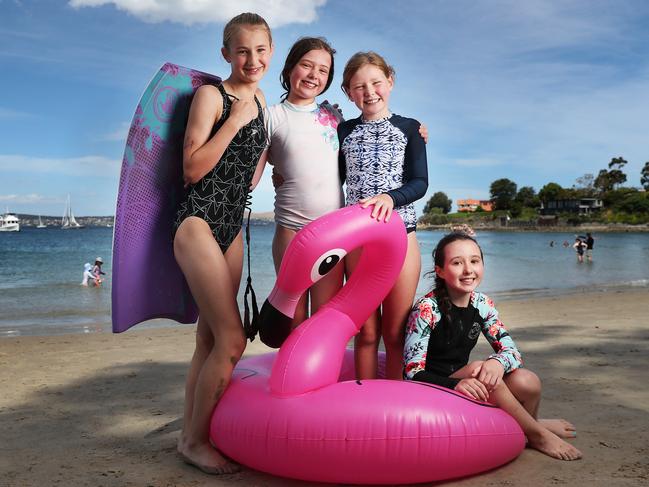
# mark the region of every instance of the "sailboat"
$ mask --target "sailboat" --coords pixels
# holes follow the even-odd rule
[[[68,193],[66,207],[61,226],[62,229],[77,229],[85,227],[79,224],[76,220],[72,212],[70,199],[70,195]]]
[[[42,223],[41,215],[39,215],[38,220],[38,224],[36,228],[45,228],[48,226]]]

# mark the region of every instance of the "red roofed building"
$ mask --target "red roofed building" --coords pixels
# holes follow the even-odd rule
[[[474,212],[480,207],[484,211],[489,212],[493,211],[493,202],[489,200],[465,199],[460,199],[456,201],[458,212]]]

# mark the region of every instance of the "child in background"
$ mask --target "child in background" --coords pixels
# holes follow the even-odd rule
[[[416,303],[408,319],[404,352],[405,374],[406,379],[436,384],[452,389],[478,400],[491,402],[509,413],[520,425],[527,438],[529,446],[557,459],[574,460],[581,458],[581,452],[561,438],[576,437],[575,427],[561,419],[537,420],[541,396],[541,382],[534,372],[521,368],[522,360],[514,342],[500,320],[493,303],[486,295],[475,291],[482,279],[484,268],[482,250],[473,238],[463,233],[451,233],[441,239],[433,253],[435,268],[435,288]],[[475,346],[481,331],[496,352],[485,360],[468,363],[470,352]]]
[[[103,264],[103,260],[101,257],[97,257],[95,261],[95,263],[92,269],[92,272],[96,279],[97,284],[102,282],[101,275],[106,275],[106,273],[102,271],[101,267]]]
[[[174,250],[175,257],[188,283],[200,313],[196,335],[196,345],[186,382],[183,427],[178,443],[178,452],[184,461],[211,475],[236,472],[239,467],[220,454],[210,443],[209,435],[211,414],[230,381],[233,369],[243,352],[246,342],[236,298],[240,282],[243,260],[243,247],[241,232],[245,204],[257,164],[263,165],[261,157],[267,143],[263,117],[264,98],[257,85],[268,69],[273,49],[271,34],[267,22],[257,14],[243,13],[230,20],[224,28],[222,54],[231,67],[230,76],[220,84],[199,86],[192,102],[185,134],[183,153],[183,176],[187,191],[177,211],[175,223]]]
[[[84,270],[81,285],[84,286],[93,286],[93,287],[98,285],[95,275],[92,271],[93,266],[89,263],[84,263]]]
[[[379,340],[383,337],[386,353],[386,378],[402,380],[402,358],[405,323],[415,295],[421,266],[421,256],[415,232],[416,216],[413,203],[426,193],[428,182],[425,143],[418,132],[420,124],[416,120],[392,114],[389,109],[389,99],[394,83],[394,69],[379,55],[373,52],[359,52],[351,57],[344,70],[342,89],[361,111],[361,117],[341,123],[337,129],[340,143],[339,162],[341,177],[347,184],[347,206],[361,202],[363,207],[374,206],[370,215],[378,220],[388,221],[395,208],[405,223],[408,234],[408,248],[403,268],[393,288],[383,302],[381,310],[372,315],[355,338],[355,354],[356,374],[358,379],[372,379],[377,377]],[[346,272],[352,274],[361,254],[357,249],[346,257]]]
[[[587,248],[587,244],[580,237],[576,237],[573,247],[575,250],[577,254],[577,258],[579,263],[583,263],[584,259],[584,253]]]

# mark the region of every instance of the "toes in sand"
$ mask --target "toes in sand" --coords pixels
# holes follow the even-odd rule
[[[178,449],[178,455],[184,462],[197,468],[206,474],[217,475],[231,474],[240,471],[241,466],[225,458],[217,451],[209,445],[203,445],[193,449],[185,448],[182,450]]]
[[[563,419],[539,419],[538,421],[547,429],[552,432],[556,435],[561,438],[576,438],[576,429],[574,425],[567,421]]]
[[[549,430],[545,430],[536,435],[528,437],[528,446],[537,450],[553,458],[569,461],[581,459],[582,453],[572,445],[568,443]]]

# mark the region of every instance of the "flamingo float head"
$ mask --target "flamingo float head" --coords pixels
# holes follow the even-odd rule
[[[371,218],[371,207],[363,209],[358,204],[329,213],[303,228],[290,243],[283,258],[276,283],[262,309],[259,330],[262,341],[273,348],[281,347],[271,376],[271,389],[279,393],[295,393],[308,391],[336,381],[339,373],[345,347],[350,338],[358,332],[368,317],[379,305],[391,289],[402,267],[407,247],[406,231],[401,219],[395,211],[388,223]],[[362,254],[354,272],[340,291],[314,315],[291,332],[290,323],[300,296],[335,266],[347,253],[362,247]]]

